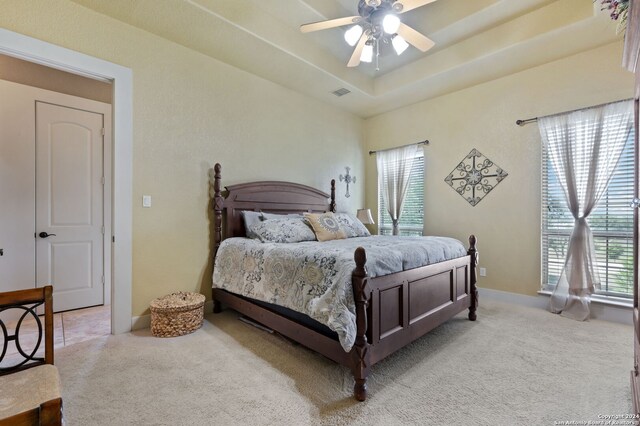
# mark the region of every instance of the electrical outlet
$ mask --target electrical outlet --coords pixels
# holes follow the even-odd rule
[[[151,207],[151,196],[149,195],[143,195],[142,207],[149,208]]]
[[[480,271],[480,276],[485,277],[486,275],[486,268],[482,268],[481,266]]]

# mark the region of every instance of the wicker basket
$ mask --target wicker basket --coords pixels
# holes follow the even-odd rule
[[[179,336],[191,333],[201,327],[203,320],[205,296],[199,293],[177,292],[155,299],[150,303],[151,317],[151,331],[154,336],[159,337],[172,337]]]

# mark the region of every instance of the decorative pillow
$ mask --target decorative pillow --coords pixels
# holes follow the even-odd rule
[[[266,220],[283,218],[288,217],[295,217],[300,218],[304,217],[300,214],[282,214],[266,213],[254,211],[240,211],[243,218],[245,227],[245,233],[248,238],[258,239],[258,237],[252,232],[251,228],[255,225],[261,222]]]
[[[371,234],[362,222],[353,215],[348,213],[336,213],[335,216],[340,225],[345,232],[347,238],[358,237],[363,237],[370,236]]]
[[[310,224],[318,241],[325,241],[337,239],[345,239],[347,236],[335,216],[332,212],[327,212],[322,214],[304,213],[304,216]]]
[[[244,221],[246,237],[251,238],[258,238],[252,233],[251,229],[253,226],[261,222],[263,213],[254,211],[240,211]]]
[[[266,220],[252,226],[251,231],[255,236],[263,242],[292,243],[306,241],[314,241],[316,238],[313,231],[305,222],[303,218],[287,217]]]

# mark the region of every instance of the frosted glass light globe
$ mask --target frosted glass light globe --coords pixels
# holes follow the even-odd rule
[[[392,43],[393,47],[397,54],[397,55],[401,55],[409,46],[409,45],[403,37],[399,35],[397,35],[393,38]]]
[[[365,45],[360,57],[360,61],[369,63],[372,61],[373,55],[373,46],[369,44]]]
[[[399,27],[401,22],[399,17],[397,15],[393,14],[389,14],[384,17],[384,18],[382,23],[384,31],[389,34],[393,34],[396,33]]]
[[[363,28],[359,25],[355,25],[345,32],[345,33],[344,37],[346,42],[351,46],[355,46],[358,41],[360,38],[363,32]]]

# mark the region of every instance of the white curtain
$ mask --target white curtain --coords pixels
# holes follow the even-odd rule
[[[600,282],[592,232],[587,219],[605,191],[617,165],[633,124],[633,101],[623,101],[606,105],[538,119],[539,129],[549,155],[551,163],[565,194],[567,207],[574,218],[574,227],[569,241],[565,263],[558,282],[550,301],[550,310],[576,320],[586,320],[589,316],[590,295],[599,287]]]
[[[403,206],[406,196],[409,182],[414,163],[420,148],[422,147],[416,144],[400,148],[377,152],[377,167],[379,188],[381,188],[384,202],[393,224],[393,235],[399,235],[399,221]]]

